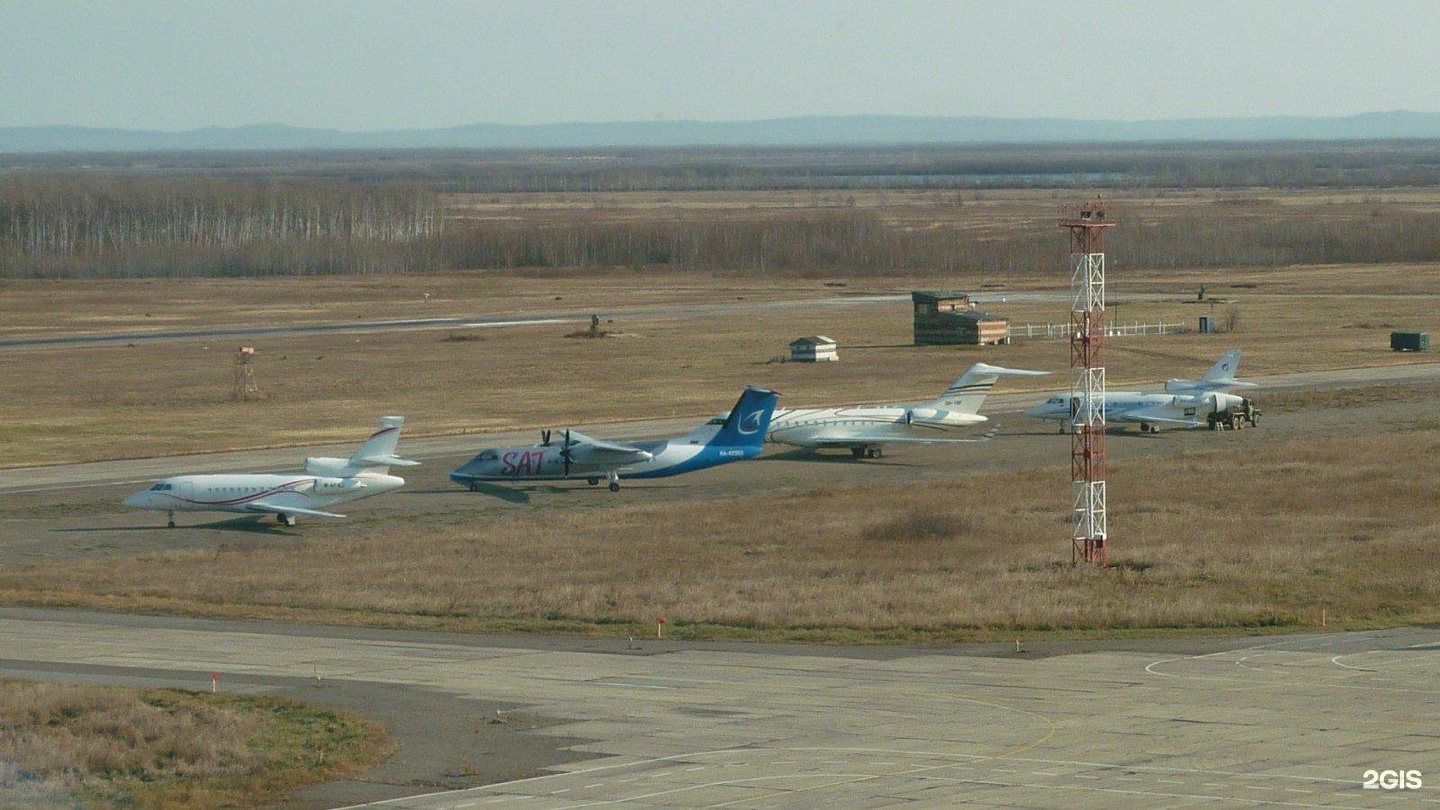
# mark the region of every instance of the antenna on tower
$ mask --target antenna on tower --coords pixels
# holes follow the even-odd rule
[[[260,394],[254,372],[252,360],[256,350],[252,347],[241,346],[236,354],[235,365],[234,383],[232,397],[235,401],[246,401],[260,399]]]
[[[1072,303],[1070,319],[1072,384],[1070,393],[1071,425],[1072,564],[1085,563],[1102,567],[1106,565],[1108,529],[1105,470],[1105,371],[1101,357],[1104,341],[1105,289],[1104,232],[1116,223],[1107,219],[1104,200],[1097,195],[1096,201],[1083,205],[1077,217],[1063,218],[1058,223],[1069,231]]]

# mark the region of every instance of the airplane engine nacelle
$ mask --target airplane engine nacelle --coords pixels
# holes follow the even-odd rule
[[[347,475],[349,463],[348,459],[322,457],[310,457],[305,460],[305,470],[307,474],[318,476],[342,477]]]
[[[1164,389],[1165,393],[1178,394],[1189,394],[1194,392],[1196,381],[1190,380],[1172,378],[1166,381]]]
[[[930,408],[912,408],[906,410],[905,424],[943,424],[948,413],[947,411]]]
[[[325,477],[314,480],[313,491],[318,494],[332,494],[352,492],[363,488],[367,485],[362,481],[353,477]]]

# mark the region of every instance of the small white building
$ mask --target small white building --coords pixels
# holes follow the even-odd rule
[[[791,361],[800,362],[838,361],[837,344],[833,339],[822,335],[800,337],[789,343]]]

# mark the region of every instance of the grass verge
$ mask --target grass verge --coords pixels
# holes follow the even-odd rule
[[[264,695],[218,695],[171,689],[141,689],[0,681],[0,762],[0,796],[27,806],[146,807],[257,807],[274,805],[295,788],[350,776],[385,759],[393,750],[393,743],[379,726],[350,714],[312,707],[280,697]]]
[[[842,643],[977,640],[1038,635],[1127,634],[1184,628],[1241,632],[1440,621],[1440,551],[1433,542],[1440,519],[1428,472],[1440,457],[1440,429],[1306,441],[1111,463],[1111,500],[1126,507],[1112,518],[1111,566],[1104,571],[1070,567],[1062,468],[1035,468],[912,485],[820,488],[784,495],[683,504],[483,515],[451,525],[399,526],[351,537],[203,552],[187,551],[98,560],[71,560],[0,573],[0,603],[488,632],[652,635],[661,615],[669,637]]]

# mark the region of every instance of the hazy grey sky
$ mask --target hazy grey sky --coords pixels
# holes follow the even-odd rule
[[[369,2],[116,0],[111,2],[0,1],[0,126],[73,125],[171,130],[264,123],[345,129],[424,128],[483,122],[519,124],[670,119],[741,120],[820,114],[1150,119],[1284,115],[1337,115],[1402,109],[1440,113],[1440,2],[1433,0],[1298,2],[1199,0],[1056,2],[786,1],[591,2],[532,0]]]

